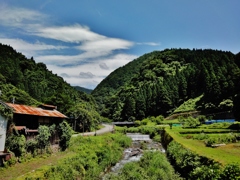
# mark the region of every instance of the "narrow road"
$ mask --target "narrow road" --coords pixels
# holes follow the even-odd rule
[[[109,124],[102,124],[104,127],[101,129],[96,131],[96,135],[104,134],[105,133],[114,131],[113,130],[113,125]],[[95,135],[95,132],[83,132],[85,133],[81,133],[72,135],[72,137],[75,137],[80,135],[85,136],[91,136]]]

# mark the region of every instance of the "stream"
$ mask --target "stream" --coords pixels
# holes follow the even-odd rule
[[[127,134],[127,136],[131,137],[133,141],[132,144],[132,146],[124,150],[123,154],[123,158],[117,163],[112,167],[110,169],[102,178],[102,180],[106,180],[108,179],[108,175],[109,173],[113,173],[117,174],[122,167],[127,163],[137,161],[139,161],[142,156],[144,151],[160,151],[164,153],[165,153],[165,149],[162,147],[161,143],[156,142],[152,141],[149,137],[149,135],[145,135],[134,133],[132,134]]]

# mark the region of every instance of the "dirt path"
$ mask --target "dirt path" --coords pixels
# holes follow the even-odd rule
[[[107,124],[101,124],[105,127],[101,129],[96,131],[96,135],[104,134],[105,133],[114,131],[113,130],[113,125]],[[95,132],[83,132],[85,133],[74,134],[73,137],[80,136],[78,135],[87,136],[91,136],[95,135]]]

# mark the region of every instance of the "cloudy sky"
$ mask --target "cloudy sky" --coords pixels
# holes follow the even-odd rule
[[[187,0],[95,0],[33,0],[29,1],[11,0],[0,0],[0,43],[10,45],[19,52],[23,53],[28,58],[33,57],[36,62],[42,62],[46,64],[48,69],[61,76],[70,84],[84,87],[94,89],[101,80],[117,68],[146,53],[156,50],[163,50],[167,48],[207,48],[231,51],[237,54],[240,50],[240,0],[203,0],[199,1]]]

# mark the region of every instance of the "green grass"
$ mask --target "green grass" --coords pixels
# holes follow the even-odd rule
[[[165,120],[160,123],[164,124],[168,124],[173,123],[171,124],[178,123],[179,123],[179,120],[177,119],[173,119],[175,120]]]
[[[200,96],[193,99],[190,99],[186,101],[176,109],[174,110],[173,114],[178,113],[193,111],[195,111],[197,109],[196,104],[201,99],[203,95]]]
[[[182,136],[181,136],[179,132],[182,131],[180,128],[174,128],[172,129],[166,128],[167,133],[176,141],[182,145],[186,148],[191,150],[196,153],[200,155],[216,161],[224,165],[231,163],[239,163],[240,161],[240,144],[238,143],[232,143],[225,146],[215,148],[207,147],[205,145],[203,141],[195,140],[191,139],[187,139]],[[196,129],[193,129],[193,131],[195,130],[196,132]]]

